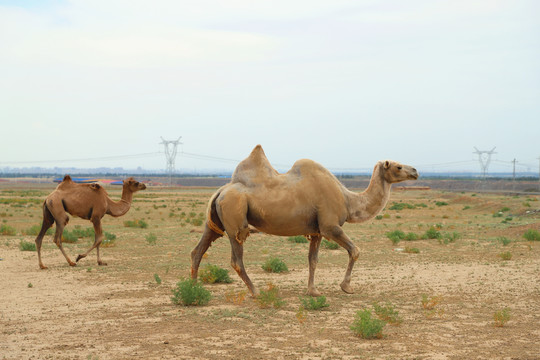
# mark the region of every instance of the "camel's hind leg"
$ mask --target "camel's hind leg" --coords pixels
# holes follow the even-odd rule
[[[107,265],[107,263],[103,262],[100,257],[99,248],[103,238],[103,233],[101,225],[101,218],[92,218],[91,221],[93,223],[95,235],[95,240],[93,245],[83,254],[79,254],[77,257],[76,262],[77,262],[81,259],[86,257],[94,248],[96,248],[97,256],[97,261],[98,265]]]
[[[193,280],[197,280],[199,266],[203,256],[211,245],[213,241],[222,236],[212,230],[206,224],[204,232],[199,242],[196,247],[192,250],[191,255],[191,277]]]
[[[35,240],[38,257],[39,267],[42,269],[48,269],[42,262],[41,253],[41,248],[43,239],[47,231],[54,223],[54,218],[51,213],[48,209],[44,203],[43,208],[43,220],[41,229]]]
[[[62,243],[62,235],[65,225],[67,225],[69,219],[66,214],[64,219],[60,220],[56,217],[56,229],[54,237],[54,241],[57,246],[61,251],[70,266],[75,266],[76,264],[75,262],[71,261],[67,254],[63,248]]]
[[[325,237],[329,239],[333,240],[348,251],[349,255],[349,261],[348,265],[343,282],[340,285],[343,291],[350,294],[355,293],[350,285],[350,283],[352,270],[355,262],[358,258],[360,253],[358,248],[352,242],[344,232],[340,226],[336,225],[332,226],[327,226],[321,227],[321,234]]]
[[[231,265],[244,282],[248,288],[253,297],[259,296],[257,290],[248,276],[245,270],[243,262],[243,242],[249,233],[249,228],[245,227],[247,228],[243,231],[239,231],[234,237],[229,235],[231,246]]]
[[[320,296],[320,292],[316,288],[314,284],[314,276],[318,260],[318,253],[320,244],[322,239],[321,235],[312,235],[311,238],[308,258],[309,262],[309,270],[308,289],[307,294],[311,296],[316,297]]]

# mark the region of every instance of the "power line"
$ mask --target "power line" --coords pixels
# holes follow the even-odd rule
[[[77,162],[96,161],[104,161],[119,160],[136,158],[145,157],[150,157],[157,156],[163,153],[160,152],[153,152],[149,153],[144,153],[128,155],[109,156],[105,157],[85,158],[73,159],[51,160],[45,160],[23,161],[1,161],[0,164],[32,164],[55,163]]]

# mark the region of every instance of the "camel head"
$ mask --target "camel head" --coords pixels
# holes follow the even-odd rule
[[[379,162],[379,163],[383,172],[383,176],[385,180],[389,183],[396,183],[408,180],[417,180],[419,175],[416,169],[411,166],[402,164],[391,160],[387,160]]]
[[[132,177],[129,178],[123,181],[123,188],[133,193],[137,191],[144,190],[146,189],[146,185],[142,183],[137,181]]]

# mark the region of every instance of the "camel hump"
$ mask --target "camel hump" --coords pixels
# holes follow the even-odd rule
[[[261,145],[257,145],[252,151],[248,157],[239,163],[234,172],[231,179],[231,183],[241,183],[247,186],[255,186],[264,183],[266,180],[271,179],[278,175],[278,173],[272,166],[268,160]]]
[[[62,181],[65,182],[72,182],[72,177],[71,179],[70,175],[65,175]]]

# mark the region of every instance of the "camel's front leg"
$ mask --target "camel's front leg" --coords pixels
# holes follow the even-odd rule
[[[100,245],[102,241],[103,235],[101,224],[101,219],[97,218],[96,218],[91,219],[91,220],[94,226],[95,236],[95,240],[93,245],[83,254],[79,254],[76,260],[77,262],[81,259],[86,257],[94,248],[96,248],[97,256],[97,261],[98,265],[107,265],[107,263],[103,262],[100,257],[99,248]]]
[[[213,231],[206,224],[204,232],[199,242],[196,246],[191,253],[191,277],[193,280],[197,280],[199,266],[203,255],[208,249],[213,241],[222,236]]]
[[[352,270],[355,262],[358,258],[360,253],[358,249],[339,226],[336,225],[334,226],[323,227],[324,231],[320,231],[322,235],[327,238],[335,241],[341,246],[347,250],[349,254],[349,261],[348,265],[343,282],[340,285],[343,291],[350,294],[355,293],[350,285],[350,283]]]
[[[314,284],[314,276],[316,268],[318,261],[318,253],[320,245],[322,239],[321,235],[312,235],[310,243],[308,259],[309,263],[309,268],[308,289],[307,294],[311,296],[316,297],[320,296],[320,292],[316,288]]]

